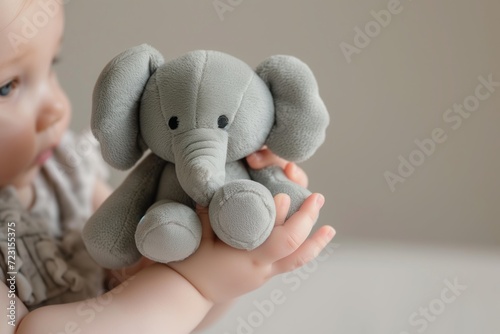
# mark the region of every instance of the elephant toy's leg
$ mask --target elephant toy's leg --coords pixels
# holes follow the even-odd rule
[[[135,245],[134,235],[139,221],[149,207],[154,203],[157,191],[158,180],[165,166],[164,160],[152,154],[140,163],[98,209],[91,217],[85,226],[83,232],[83,239],[89,253],[97,263],[106,268],[116,269],[129,266],[140,260],[141,256]]]
[[[141,254],[148,258],[161,263],[167,263],[184,259],[196,251],[200,243],[202,234],[201,224],[196,214],[192,208],[180,203],[168,200],[164,200],[154,204],[146,213],[138,225],[135,236],[136,245]]]
[[[310,191],[293,182],[288,179],[281,168],[277,167],[270,167],[259,170],[249,169],[249,173],[252,179],[262,184],[269,189],[273,196],[282,193],[289,195],[291,200],[290,208],[286,218],[287,220],[293,213],[297,212],[307,197],[311,195]]]
[[[267,188],[256,182],[249,180],[236,180],[226,184],[216,192],[210,203],[209,210],[209,214],[212,227],[217,236],[227,244],[236,248],[250,250],[260,246],[267,238],[273,229],[276,213],[273,197]]]

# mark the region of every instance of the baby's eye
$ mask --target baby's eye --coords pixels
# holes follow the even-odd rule
[[[11,81],[5,85],[1,87],[0,88],[0,97],[7,97],[15,87],[15,81]]]
[[[61,60],[60,56],[55,56],[52,61],[52,65],[54,66],[60,63],[61,61]]]

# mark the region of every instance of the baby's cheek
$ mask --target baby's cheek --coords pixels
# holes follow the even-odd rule
[[[11,119],[8,123],[4,120],[0,119],[0,162],[0,186],[9,185],[16,178],[27,172],[32,166],[36,157],[36,147],[35,132],[26,123],[21,120],[15,122]]]

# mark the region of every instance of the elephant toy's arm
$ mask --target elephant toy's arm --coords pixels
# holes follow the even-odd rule
[[[306,198],[311,195],[310,191],[295,183],[289,180],[281,167],[273,166],[275,167],[269,167],[257,170],[248,167],[248,171],[252,180],[260,183],[270,190],[271,194],[274,196],[280,193],[284,193],[290,196],[291,202],[289,211],[287,217],[287,219],[294,213],[299,210],[300,207]]]
[[[90,254],[101,266],[112,269],[122,268],[133,264],[139,260],[141,255],[137,249],[134,237],[138,223],[149,207],[154,203],[157,193],[158,181],[165,166],[165,161],[152,153],[141,162],[90,218],[83,231],[83,239]]]

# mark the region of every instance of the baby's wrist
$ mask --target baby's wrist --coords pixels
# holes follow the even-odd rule
[[[196,291],[203,300],[211,307],[216,303],[204,293],[195,283],[179,271],[172,266],[168,264],[164,265],[177,276],[178,276],[178,278],[183,280],[189,284],[192,288],[192,289]]]

